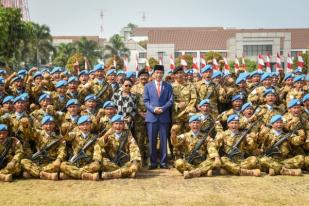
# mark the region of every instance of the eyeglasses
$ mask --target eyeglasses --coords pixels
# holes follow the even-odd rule
[[[126,87],[132,87],[132,85],[130,84],[128,85],[123,85]]]

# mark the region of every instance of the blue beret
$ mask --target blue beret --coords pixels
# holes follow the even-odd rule
[[[307,74],[306,81],[309,81],[309,74]]]
[[[104,65],[102,64],[97,64],[96,66],[95,64],[94,70],[96,71],[100,70],[104,70]]]
[[[0,131],[8,131],[8,128],[6,124],[0,124]]]
[[[76,76],[72,76],[68,79],[68,83],[74,82],[78,82],[78,78]]]
[[[193,75],[194,74],[194,70],[193,69],[189,69],[185,71],[185,74],[189,75]]]
[[[45,99],[50,99],[50,96],[47,94],[42,94],[39,98],[39,102],[43,101]]]
[[[13,102],[14,98],[15,97],[10,95],[8,96],[7,96],[3,99],[2,104],[4,104],[8,102]]]
[[[66,106],[67,107],[71,106],[72,105],[79,105],[79,103],[77,99],[71,99],[67,101]]]
[[[260,73],[258,70],[256,70],[250,73],[250,77],[252,77],[256,75],[261,75],[261,71]]]
[[[68,76],[69,74],[70,73],[66,70],[61,73],[65,76]]]
[[[205,105],[206,104],[210,104],[210,100],[208,99],[204,99],[201,101],[200,102],[198,105],[199,107]]]
[[[263,94],[263,96],[265,96],[269,94],[273,94],[276,95],[276,93],[274,89],[272,88],[268,88],[270,89],[266,89]]]
[[[124,120],[123,116],[118,114],[117,114],[113,116],[110,121],[111,123],[118,122],[123,122]]]
[[[82,116],[78,119],[77,125],[78,124],[79,125],[84,123],[87,122],[91,122],[91,120],[89,116],[88,115],[84,115]]]
[[[300,67],[298,67],[292,72],[297,73],[302,73],[302,68]]]
[[[214,78],[221,77],[222,73],[219,71],[214,71],[211,78]]]
[[[116,106],[113,101],[106,101],[105,103],[104,101],[103,107],[104,109],[108,108],[112,108],[110,107],[114,108]]]
[[[288,104],[287,107],[289,108],[293,107],[297,105],[300,105],[302,103],[297,99],[291,99]]]
[[[57,88],[64,87],[62,86],[67,86],[67,84],[68,84],[66,80],[61,80],[57,82],[55,86]]]
[[[271,74],[272,73],[264,73],[261,78],[261,81],[263,81],[267,79],[272,77]]]
[[[240,84],[242,81],[246,81],[246,77],[243,75],[239,75],[237,79],[236,80],[236,84]]]
[[[6,70],[2,69],[0,69],[0,74],[7,74]]]
[[[136,73],[133,71],[127,71],[126,73],[126,77],[129,78],[136,77]]]
[[[19,75],[15,77],[11,80],[12,83],[16,81],[21,81],[23,78],[23,76]]]
[[[96,101],[97,99],[97,97],[93,94],[88,94],[90,95],[86,96],[84,100],[85,102],[91,100]]]
[[[43,117],[41,123],[43,125],[50,122],[55,122],[54,118],[52,116],[48,115],[47,115]]]
[[[15,97],[13,101],[13,105],[14,104],[21,101],[26,101],[26,98],[21,95],[20,95],[16,97]]]
[[[304,75],[299,75],[295,77],[293,81],[293,83],[300,81],[303,81],[305,79]]]
[[[93,69],[89,71],[89,75],[90,74],[96,73],[94,72],[97,70]]]
[[[42,78],[43,75],[41,71],[36,71],[33,76],[33,80],[34,79],[37,77],[41,76]]]
[[[294,74],[292,73],[286,73],[284,79],[285,81],[290,78],[294,78]]]
[[[120,75],[125,75],[125,72],[123,70],[119,70],[118,72],[117,70],[117,76]]]
[[[25,75],[27,74],[27,70],[25,69],[21,69],[20,71],[19,69],[18,75],[26,76]]]
[[[309,100],[309,93],[308,93],[303,97],[302,102],[304,102],[308,100]]]
[[[5,83],[5,79],[2,77],[0,77],[0,84],[4,84]]]
[[[50,73],[48,68],[44,68],[41,70],[42,74],[45,73]]]
[[[29,93],[23,92],[25,93],[20,94],[21,97],[25,99],[26,100],[24,101],[29,100]]]
[[[282,115],[278,115],[280,114],[272,116],[271,121],[270,119],[270,124],[272,124],[278,121],[283,121],[283,119]]]
[[[244,104],[243,105],[241,108],[241,112],[242,112],[248,108],[253,108],[253,105],[249,102],[248,102]]]
[[[212,70],[212,66],[211,65],[207,65],[201,69],[201,72],[202,74],[210,70]]]
[[[233,96],[231,100],[232,102],[240,99],[242,100],[244,98],[242,94],[237,94]]]
[[[279,75],[279,73],[277,72],[273,72],[271,73],[272,77],[278,77]]]
[[[200,115],[196,114],[194,115],[192,115],[189,120],[189,123],[191,123],[195,121],[201,121],[202,120]]]
[[[107,71],[106,74],[108,76],[114,74],[116,75],[117,73],[115,69],[111,69]]]
[[[81,72],[80,70],[79,76],[84,75],[89,75],[89,74],[88,70],[82,70]]]
[[[60,73],[62,70],[62,68],[60,67],[54,67],[51,72],[51,74]]]
[[[232,121],[239,121],[239,116],[235,114],[231,114],[233,115],[228,116],[227,123],[231,122]]]
[[[223,77],[225,78],[231,75],[232,74],[228,71],[224,72],[223,73]]]

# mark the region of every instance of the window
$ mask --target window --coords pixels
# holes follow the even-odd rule
[[[258,54],[267,55],[269,53],[271,56],[272,54],[272,45],[244,45],[243,47],[243,51],[246,56],[257,56]]]
[[[139,58],[146,58],[147,57],[146,52],[140,52],[139,54]]]
[[[158,59],[163,59],[164,53],[165,52],[158,52]]]
[[[185,55],[188,55],[194,57],[192,56],[196,57],[197,55],[197,53],[195,52],[185,52]]]
[[[175,58],[177,58],[181,56],[182,56],[182,52],[175,52]]]

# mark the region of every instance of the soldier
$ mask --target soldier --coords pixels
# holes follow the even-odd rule
[[[107,132],[112,126],[110,121],[113,116],[117,113],[116,106],[113,101],[106,101],[103,105],[103,109],[100,109],[100,110],[97,116],[97,119],[99,119],[99,127],[98,131],[103,131],[101,130],[106,129]],[[103,116],[100,115],[103,114]]]
[[[4,98],[2,102],[2,106],[0,110],[0,114],[4,119],[10,115],[14,111],[14,107],[13,103],[14,97],[9,95]]]
[[[293,81],[294,75],[291,73],[286,73],[285,77],[284,78],[283,86],[279,88],[278,94],[280,102],[286,102],[286,97],[288,92],[292,89],[293,85]]]
[[[8,94],[5,89],[5,79],[2,77],[0,77],[0,102],[4,101],[3,100]]]
[[[61,162],[65,160],[66,153],[65,148],[65,141],[60,138],[63,138],[55,133],[56,126],[56,122],[52,116],[47,115],[42,118],[41,125],[42,130],[37,129],[32,137],[36,144],[37,153],[36,153],[30,158],[22,159],[21,164],[24,171],[22,176],[25,178],[31,178],[31,177],[44,179],[47,180],[58,180],[58,174],[60,167]]]
[[[291,99],[302,99],[303,97],[306,93],[306,91],[304,91],[304,80],[305,80],[303,75],[299,75],[301,76],[296,76],[293,81],[293,88],[287,93],[286,100],[286,104],[288,104],[289,103]]]
[[[80,108],[79,103],[77,99],[71,99],[66,103],[67,113],[65,114],[63,122],[61,126],[61,131],[63,135],[65,135],[69,132],[73,130],[77,125],[78,120],[80,116],[79,113]]]
[[[111,120],[112,125],[112,129],[100,138],[99,143],[102,149],[103,156],[102,165],[103,172],[101,176],[103,180],[109,179],[135,177],[138,170],[140,166],[141,161],[141,157],[139,149],[136,143],[134,138],[129,130],[125,129],[125,125],[124,118],[120,115],[114,115]]]
[[[97,113],[97,99],[95,95],[91,94],[89,94],[84,100],[84,104],[81,109],[81,115],[87,115],[91,118],[92,124],[92,131],[95,133],[98,129]]]
[[[266,155],[259,160],[261,167],[264,171],[268,171],[269,175],[285,175],[298,176],[302,175],[301,169],[304,164],[304,156],[300,155],[294,156],[291,153],[291,148],[290,150],[291,145],[298,145],[303,143],[304,139],[294,134],[287,134],[283,132],[283,119],[281,115],[273,115],[269,123],[270,123],[272,128],[267,130],[263,130],[259,135],[263,135],[264,142],[262,147],[262,151],[264,151]],[[284,137],[285,135],[289,135],[287,139],[277,146],[278,151],[273,153],[268,151]]]
[[[80,98],[78,91],[78,87],[79,83],[78,78],[74,76],[71,76],[68,80],[68,89],[66,94],[69,99],[79,99],[80,100],[81,101],[84,99],[80,99],[78,98]]]
[[[182,68],[183,67],[178,67],[174,69],[173,73],[175,76],[175,81],[176,82],[172,83],[174,98],[173,110],[172,115],[172,122],[173,124],[171,130],[171,138],[174,138],[178,135],[185,132],[187,130],[188,126],[188,114],[191,113],[195,113],[196,111],[195,106],[197,102],[197,96],[195,88],[193,84],[189,82],[186,82],[184,78],[184,72]],[[176,153],[179,151],[175,151]]]
[[[240,74],[236,80],[236,85],[237,85],[235,90],[233,94],[233,95],[237,94],[241,94],[244,98],[243,99],[245,103],[247,100],[247,98],[249,94],[249,89],[247,87],[247,77],[248,77],[246,73],[240,73]]]
[[[139,147],[142,158],[142,162],[144,166],[146,164],[147,156],[147,141],[148,141],[145,121],[146,111],[146,107],[145,107],[143,98],[144,94],[144,87],[148,82],[149,74],[147,70],[145,69],[143,69],[138,72],[139,83],[132,86],[131,92],[136,95],[137,99],[136,102],[137,110],[137,114],[135,120],[135,138],[137,143]]]
[[[73,152],[72,157],[76,157],[80,154],[82,149],[86,156],[78,161],[74,162],[72,158],[68,161],[62,162],[60,168],[61,173],[60,174],[60,179],[67,179],[69,178],[98,181],[99,179],[100,163],[102,159],[101,150],[101,146],[95,142],[96,135],[91,133],[91,120],[89,116],[85,115],[86,116],[81,116],[78,120],[78,128],[74,131],[65,136],[65,140],[70,143],[71,143]],[[94,141],[87,148],[83,148],[89,141]]]
[[[212,169],[221,165],[220,157],[217,150],[215,141],[209,136],[207,138],[203,143],[201,147],[197,152],[196,156],[189,162],[188,159],[198,143],[204,138],[204,134],[200,133],[201,125],[201,115],[193,115],[189,120],[189,126],[191,130],[190,131],[180,135],[172,138],[172,143],[175,147],[180,146],[183,148],[181,156],[182,158],[176,160],[175,165],[176,169],[183,174],[185,179],[203,176],[212,176]]]
[[[235,114],[231,114],[227,120],[228,130],[217,134],[216,139],[220,148],[222,152],[221,162],[222,162],[221,168],[232,174],[236,175],[255,176],[260,176],[261,174],[258,164],[258,159],[254,156],[252,156],[252,150],[256,148],[255,139],[256,137],[239,132],[239,116]],[[233,156],[228,155],[236,146],[240,153]],[[241,142],[237,146],[236,144],[243,136],[245,135]]]
[[[117,76],[116,80],[120,88],[122,86],[124,78],[125,78],[125,72],[122,70],[118,70],[117,72]]]
[[[60,75],[61,71],[62,73],[62,68],[60,67],[54,67],[51,72],[50,75],[51,73],[51,79],[53,83],[54,84],[55,84],[59,81],[61,80]]]
[[[6,88],[6,91],[8,91],[8,93],[14,96],[17,96],[25,92],[24,82],[23,82],[24,80],[22,76],[18,76],[14,77],[11,81],[11,85],[12,84],[9,88]]]
[[[80,71],[78,75],[79,79],[79,81],[81,84],[80,83],[79,87],[86,84],[89,80],[89,72],[87,70],[84,70]]]
[[[252,72],[251,72],[249,76],[250,83],[248,85],[249,91],[251,92],[261,84],[260,82],[261,76],[263,73],[257,70],[256,70]]]
[[[107,82],[111,85],[113,89],[113,93],[118,92],[119,88],[120,89],[119,85],[116,81],[116,75],[117,73],[115,69],[111,69],[107,71],[106,74]]]
[[[52,92],[51,95],[52,103],[54,106],[54,108],[56,111],[65,112],[66,108],[66,104],[69,99],[66,94],[67,90],[67,81],[65,80],[61,80],[57,82],[55,86],[56,90],[56,92]]]
[[[22,145],[19,140],[13,137],[9,137],[8,127],[4,124],[0,124],[0,159],[4,161],[0,163],[0,181],[10,182],[13,180],[12,177],[14,175],[18,175],[21,171],[21,167],[20,162],[23,155],[23,150]]]

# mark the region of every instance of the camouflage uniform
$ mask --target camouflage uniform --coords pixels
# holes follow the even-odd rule
[[[66,113],[64,117],[63,122],[61,126],[61,131],[63,135],[67,134],[68,133],[74,129],[75,127],[76,129],[78,119],[79,117],[79,116],[78,114],[75,118],[71,118],[71,115],[68,113]]]
[[[83,173],[95,173],[99,172],[100,168],[100,163],[102,159],[101,150],[101,148],[99,144],[95,143],[94,144],[88,147],[85,152],[87,156],[91,159],[90,162],[83,160],[80,161],[78,165],[75,165],[67,161],[61,163],[60,170],[62,172],[67,175],[76,179],[81,179]],[[84,145],[90,140],[96,136],[93,134],[88,134],[86,138],[84,138],[83,133],[78,129],[73,132],[71,132],[67,135],[65,137],[66,141],[71,143],[72,147],[72,152],[73,150],[72,156],[77,154]]]
[[[287,104],[293,99],[297,99],[301,100],[302,98],[306,93],[306,91],[302,90],[298,90],[294,88],[293,88],[287,93],[286,98],[286,104]]]
[[[55,110],[57,111],[64,112],[66,109],[66,104],[69,99],[66,95],[61,97],[57,92],[52,92],[50,96],[52,101],[52,105],[53,105]]]
[[[59,172],[59,164],[58,167],[54,165],[54,161],[58,160],[60,162],[64,161],[66,156],[66,152],[65,148],[66,148],[65,142],[64,140],[60,140],[60,142],[49,149],[47,154],[48,158],[44,158],[36,160],[26,159],[21,160],[22,167],[24,171],[28,172],[31,176],[36,177],[40,177],[40,172],[42,171],[50,173],[55,173]],[[43,130],[38,130],[35,134],[33,138],[35,141],[37,150],[39,151],[43,149],[49,144],[61,138],[60,136],[55,134],[54,132],[50,134]]]
[[[93,93],[98,99],[98,104],[100,105],[104,103],[105,101],[110,100],[113,94],[113,90],[110,84],[105,81],[104,81],[101,83],[96,79],[90,83],[91,85],[90,93]]]

